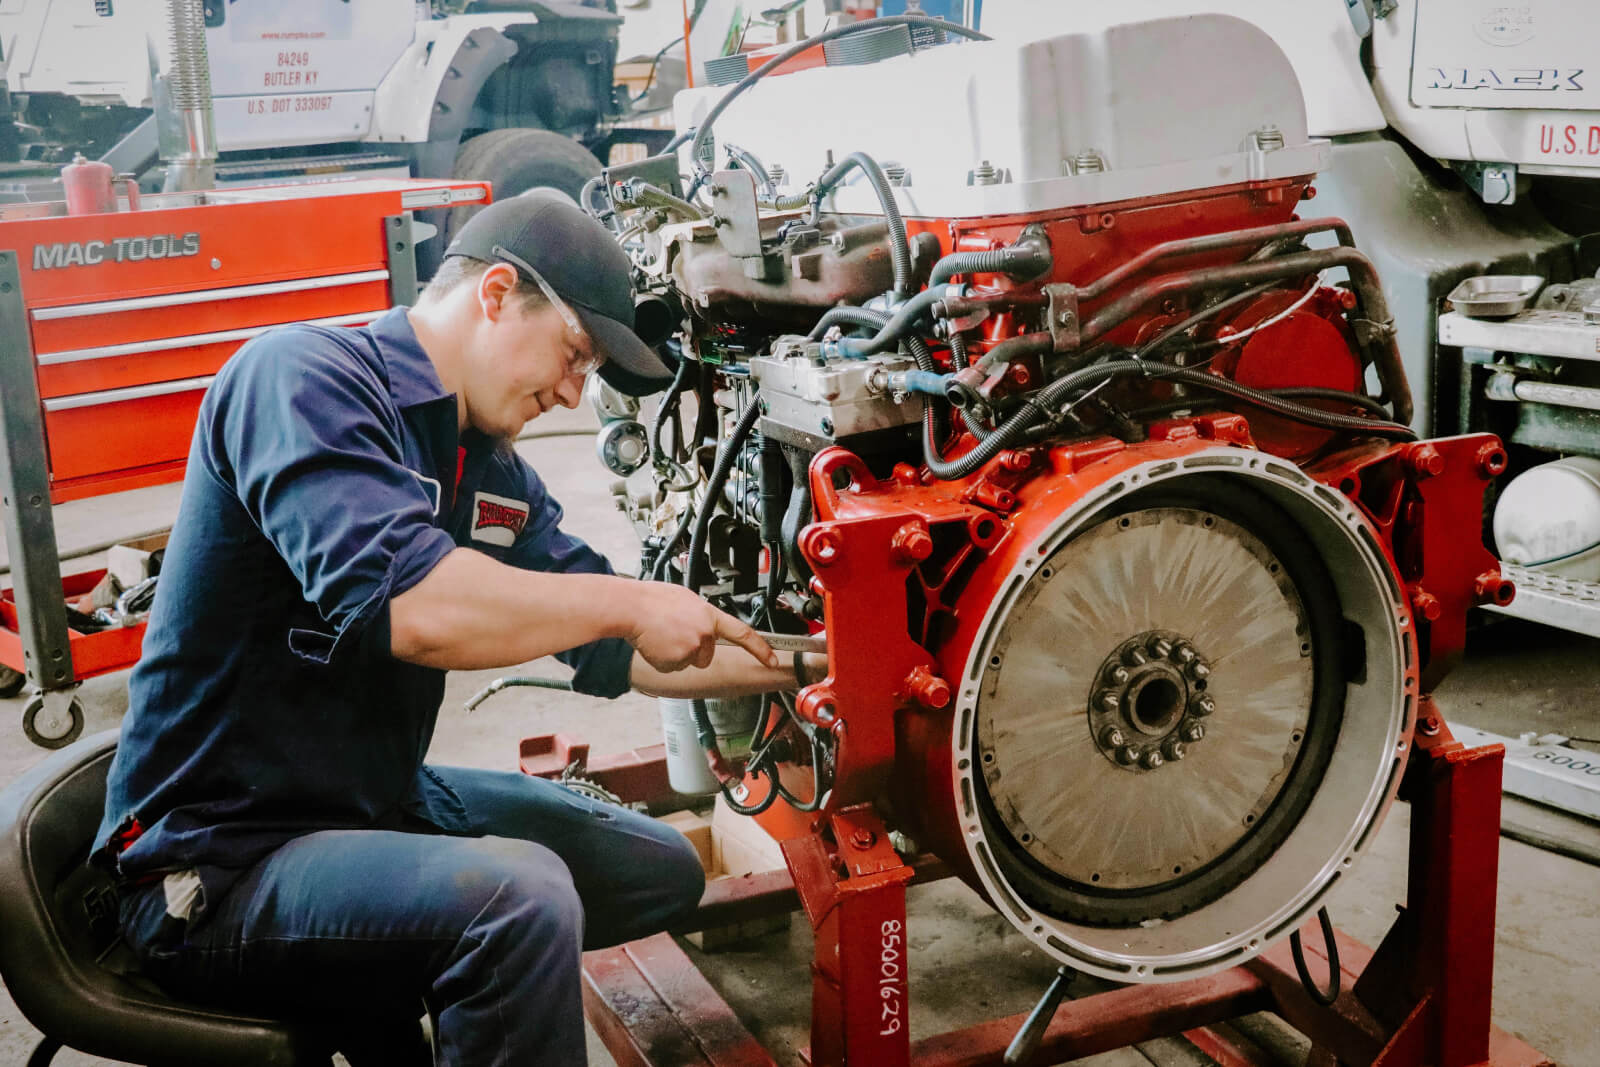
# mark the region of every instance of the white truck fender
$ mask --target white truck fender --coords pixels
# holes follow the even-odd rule
[[[513,15],[466,15],[419,22],[413,42],[381,80],[376,91],[372,129],[366,140],[376,142],[420,144],[458,136],[479,90],[492,72],[514,57],[518,46],[501,31],[510,26],[538,21],[532,13]]]

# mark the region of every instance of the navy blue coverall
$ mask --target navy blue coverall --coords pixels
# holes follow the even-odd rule
[[[444,688],[444,672],[395,660],[389,653],[388,605],[459,545],[526,570],[610,573],[606,559],[559,529],[561,512],[531,468],[506,446],[458,428],[457,400],[444,389],[401,308],[360,329],[284,326],[253,339],[222,369],[202,404],[183,491],[114,763],[97,853],[121,874],[123,931],[147,973],[179,996],[267,1012],[377,1021],[417,1016],[420,997],[435,1017],[439,1063],[474,1066],[584,1063],[579,951],[655,933],[695,906],[703,887],[701,868],[689,842],[651,820],[520,774],[424,765]],[[578,691],[611,698],[627,690],[631,647],[605,639],[563,653]]]

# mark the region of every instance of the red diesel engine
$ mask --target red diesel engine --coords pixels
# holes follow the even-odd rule
[[[723,793],[779,838],[823,944],[897,945],[911,854],[936,854],[1041,949],[1073,968],[1123,982],[1175,982],[1244,962],[1301,926],[1360,855],[1396,795],[1425,695],[1460,654],[1469,607],[1512,595],[1481,541],[1483,491],[1506,457],[1491,436],[1418,441],[1389,313],[1374,271],[1339,220],[1298,218],[1325,150],[1307,138],[1298,87],[1281,53],[1260,31],[1221,15],[1113,27],[1040,42],[953,43],[873,65],[766,78],[723,116],[737,89],[687,92],[677,102],[684,152],[610,170],[586,197],[630,250],[680,370],[648,426],[611,404],[601,455],[621,475],[654,460],[654,483],[624,499],[644,538],[646,572],[690,585],[766,630],[827,633],[827,680],[753,705],[749,722],[724,725],[733,708],[695,709]],[[877,972],[882,1012],[835,1007],[848,962],[818,948],[817,1011],[836,1013],[837,1048],[899,1040],[904,970]],[[921,101],[897,117],[887,100]]]

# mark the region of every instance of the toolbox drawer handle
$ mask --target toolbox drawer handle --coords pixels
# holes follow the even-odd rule
[[[34,321],[56,320],[152,309],[340,287],[387,280],[390,276],[389,270],[379,269],[368,271],[252,285],[174,293],[143,297],[39,308],[32,310]]]
[[[37,364],[44,366],[172,350],[237,340],[247,340],[283,324],[276,324],[114,345],[42,354],[37,357]],[[384,313],[384,308],[330,317],[306,320],[305,324],[331,326],[362,324],[371,321]]]
[[[216,377],[212,375],[140,386],[80,394],[46,400],[44,406],[46,412],[51,412],[104,405],[159,396],[206,389]]]

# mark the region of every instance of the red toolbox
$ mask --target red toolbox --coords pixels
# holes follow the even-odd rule
[[[131,666],[138,659],[143,622],[79,633],[69,628],[64,598],[89,591],[99,574],[62,579],[52,509],[55,503],[181,479],[200,400],[217,370],[243,342],[277,324],[304,321],[333,325],[363,324],[393,305],[411,302],[417,289],[411,211],[490,200],[489,186],[480,182],[353,179],[312,184],[145,196],[136,210],[68,216],[65,203],[0,205],[0,489],[14,588],[0,590],[0,665],[22,674],[38,689],[24,713],[24,727],[35,741],[53,748],[70,742],[82,728],[82,709],[65,693],[86,677]]]

